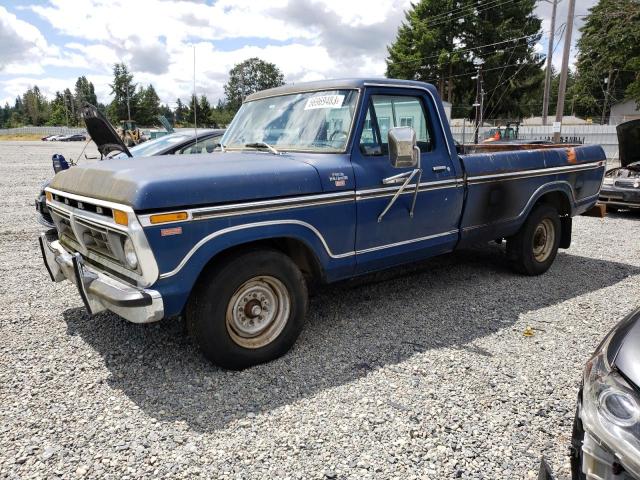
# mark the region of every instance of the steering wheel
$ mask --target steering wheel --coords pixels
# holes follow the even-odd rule
[[[341,130],[337,130],[331,133],[329,140],[331,141],[344,140],[348,137],[348,133],[345,131]],[[337,137],[338,135],[342,135],[343,138],[336,139],[336,135]]]

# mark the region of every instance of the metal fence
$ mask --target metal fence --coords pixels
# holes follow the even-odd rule
[[[618,157],[618,141],[615,126],[605,125],[563,125],[561,136],[564,141],[571,143],[597,144],[602,146],[608,159],[616,161]],[[519,126],[518,138],[522,140],[551,140],[553,137],[553,126]],[[463,127],[459,126],[452,127],[452,133],[455,139],[461,143],[469,143],[473,141],[474,129],[471,122]],[[479,133],[479,137],[483,138],[488,134],[491,127],[481,127]]]
[[[35,134],[43,136],[50,135],[64,135],[80,133],[85,133],[87,128],[56,126],[44,126],[40,127],[32,126],[27,126],[23,127],[4,129],[0,129],[0,135],[10,135],[31,134]]]
[[[602,146],[608,159],[615,162],[618,157],[618,142],[615,126],[603,125],[568,125],[562,127],[562,134],[563,140],[573,143],[598,144]],[[38,127],[28,126],[18,128],[0,129],[0,135],[31,134],[37,134],[42,136],[60,134],[60,135],[80,133],[84,133],[87,129],[70,127]],[[519,139],[526,140],[547,140],[553,137],[552,126],[519,126]],[[461,143],[469,143],[473,141],[473,125],[471,122],[464,126],[455,126],[451,128],[454,138]],[[491,127],[480,127],[479,137],[483,138],[489,131]]]

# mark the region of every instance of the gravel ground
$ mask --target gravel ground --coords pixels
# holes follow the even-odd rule
[[[136,326],[107,313],[89,319],[74,288],[67,282],[51,284],[39,256],[33,199],[41,182],[50,176],[50,155],[57,150],[75,157],[83,145],[28,142],[0,142],[1,265],[0,344],[0,478],[139,478],[143,477],[421,479],[471,478],[504,479],[536,478],[540,458],[543,453],[561,478],[569,478],[568,448],[577,390],[583,365],[603,335],[634,306],[640,274],[640,215],[620,214],[603,219],[580,217],[574,221],[574,246],[560,253],[552,270],[539,278],[526,278],[509,272],[500,247],[485,247],[438,258],[416,267],[330,287],[312,298],[307,327],[292,352],[277,361],[241,372],[222,371],[207,363],[187,338],[179,320]],[[527,325],[536,329],[533,337],[522,336]]]

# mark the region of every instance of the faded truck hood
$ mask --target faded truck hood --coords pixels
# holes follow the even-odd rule
[[[632,163],[640,161],[640,119],[637,119],[619,124],[616,128],[619,144],[619,155],[621,167],[626,168]]]
[[[270,153],[253,152],[231,152],[196,155],[171,155],[148,157],[102,161],[65,170],[55,175],[49,187],[62,191],[128,205],[138,211],[143,211],[261,199],[322,192],[322,188],[318,174],[314,167],[288,154],[277,156]]]

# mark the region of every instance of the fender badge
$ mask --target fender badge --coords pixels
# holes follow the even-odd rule
[[[329,178],[329,181],[334,183],[336,187],[340,187],[345,186],[347,179],[348,181],[348,176],[346,175],[342,172],[332,172]]]
[[[175,227],[171,228],[167,228],[161,229],[160,234],[161,232],[161,236],[165,236],[178,235],[182,234],[182,227]]]

